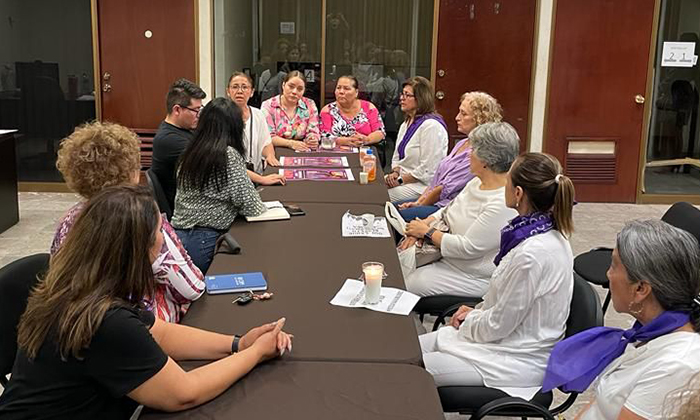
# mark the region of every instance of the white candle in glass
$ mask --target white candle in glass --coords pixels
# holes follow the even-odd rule
[[[381,291],[381,286],[384,272],[384,268],[383,264],[375,262],[367,262],[369,263],[364,263],[362,268],[365,280],[365,301],[371,304],[375,304],[379,302]]]

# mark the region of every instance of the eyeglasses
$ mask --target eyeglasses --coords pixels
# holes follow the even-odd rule
[[[405,91],[402,91],[400,94],[400,96],[407,98],[413,98],[416,96],[413,94],[409,93]]]
[[[232,91],[240,91],[245,92],[251,89],[251,86],[247,85],[232,85],[228,88]]]
[[[183,108],[189,110],[193,112],[198,116],[200,115],[203,108],[203,107],[196,108],[196,109],[185,106],[180,106]]]

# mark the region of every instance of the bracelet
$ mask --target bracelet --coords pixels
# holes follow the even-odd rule
[[[237,353],[239,350],[239,345],[241,338],[242,337],[238,335],[234,335],[231,347],[231,354]]]

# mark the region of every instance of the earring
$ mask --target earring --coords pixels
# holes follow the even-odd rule
[[[633,309],[633,304],[635,304],[634,302],[630,302],[629,306],[628,307],[628,312],[635,317],[638,317],[643,311],[643,303],[641,302],[636,304],[639,306],[639,309]]]

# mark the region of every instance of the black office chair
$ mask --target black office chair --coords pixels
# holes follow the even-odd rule
[[[529,401],[519,398],[510,396],[501,390],[480,386],[447,386],[437,388],[444,412],[458,412],[462,414],[470,414],[472,420],[480,419],[488,415],[526,418],[531,417],[547,419],[552,419],[572,406],[578,395],[572,392],[562,404],[552,409],[549,408],[553,399],[553,392],[539,392]],[[603,314],[598,293],[583,279],[574,272],[574,289],[565,334],[565,338],[592,327],[603,325]],[[458,306],[456,305],[441,315],[443,319],[457,310]]]
[[[8,386],[6,376],[11,372],[14,362],[17,349],[17,327],[19,320],[25,309],[30,292],[37,282],[37,276],[48,269],[49,261],[49,254],[42,253],[25,257],[11,263],[0,269],[0,308],[2,308],[2,315],[0,319],[0,384],[4,387]]]
[[[445,311],[455,305],[463,305],[474,306],[483,300],[479,297],[474,297],[451,295],[435,295],[433,296],[422,297],[417,303],[413,309],[413,312],[417,313],[421,322],[423,322],[425,315],[439,316],[445,312]],[[440,325],[439,323],[434,325],[433,330]]]
[[[587,281],[609,290],[609,282],[606,274],[607,270],[610,265],[612,256],[612,248],[595,248],[585,253],[578,255],[574,260],[574,271]],[[661,220],[690,233],[700,241],[700,210],[689,203],[685,202],[679,202],[672,205],[662,217]],[[603,313],[605,313],[610,303],[610,292],[608,291],[603,306]]]
[[[168,221],[172,219],[173,212],[172,208],[167,198],[160,182],[156,174],[151,170],[153,169],[148,169],[146,173],[147,182],[153,193],[156,201],[159,208],[160,212],[165,213]]]

